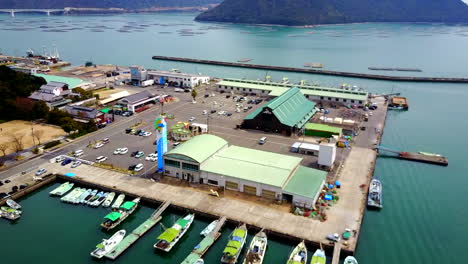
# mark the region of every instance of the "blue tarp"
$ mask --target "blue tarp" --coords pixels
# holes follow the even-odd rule
[[[328,201],[333,199],[333,196],[328,194],[324,196],[324,199]]]
[[[335,181],[335,185],[338,187],[342,185],[341,184],[340,181]]]
[[[64,175],[68,177],[72,177],[77,176],[73,173],[65,173]]]

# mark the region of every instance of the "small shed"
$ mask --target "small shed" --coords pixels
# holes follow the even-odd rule
[[[306,136],[322,137],[327,138],[333,137],[334,135],[341,136],[342,134],[342,129],[340,128],[327,125],[323,124],[311,123],[307,123],[304,128],[305,132],[304,132]]]

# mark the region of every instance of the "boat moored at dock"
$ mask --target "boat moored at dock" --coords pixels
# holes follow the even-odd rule
[[[379,209],[383,207],[382,200],[382,185],[380,181],[380,180],[374,178],[374,179],[371,180],[369,187],[368,199],[367,204],[370,207],[377,208]]]
[[[111,204],[115,196],[115,192],[111,192],[106,198],[102,205],[104,207],[109,207]]]
[[[224,250],[223,249],[223,254],[221,258],[221,263],[224,264],[232,264],[237,263],[237,260],[241,252],[246,240],[247,236],[247,229],[246,224],[243,224],[235,229],[231,235],[227,244]]]
[[[174,246],[184,235],[190,227],[193,222],[194,218],[194,214],[189,214],[184,217],[177,220],[175,224],[171,227],[165,230],[162,234],[157,237],[158,241],[154,244],[154,248],[162,250],[168,253]]]
[[[326,258],[325,251],[322,249],[317,249],[313,255],[311,260],[310,264],[326,264]]]
[[[55,196],[62,196],[73,188],[74,184],[74,183],[67,182],[65,183],[64,183],[49,193],[50,195]]]
[[[96,190],[91,191],[89,195],[88,195],[83,199],[79,202],[82,204],[87,204],[90,200],[91,199],[97,194],[98,190],[94,189]]]
[[[110,252],[122,241],[125,236],[126,232],[125,230],[120,230],[113,235],[113,236],[108,239],[104,239],[101,243],[97,245],[95,250],[91,252],[91,256],[95,257],[100,259],[101,258],[109,252]]]
[[[12,208],[17,210],[21,209],[21,205],[20,205],[13,200],[11,199],[7,199],[6,202],[7,205]]]
[[[92,203],[89,205],[93,207],[98,207],[104,202],[107,197],[109,193],[105,192],[107,193],[104,193],[96,200]]]
[[[110,213],[104,217],[104,221],[101,224],[102,227],[107,230],[110,230],[114,228],[127,218],[128,216],[134,212],[137,207],[139,202],[140,202],[140,198],[138,197],[131,201],[128,201],[121,205],[118,210]]]
[[[123,202],[125,198],[125,194],[120,194],[115,201],[111,207],[115,209],[120,207]]]
[[[251,242],[247,253],[244,259],[243,264],[262,264],[266,252],[267,244],[267,237],[266,233],[261,230],[261,231],[257,233],[254,237]]]
[[[200,235],[205,237],[206,236],[212,232],[216,226],[218,224],[219,220],[215,220],[212,222],[205,228],[201,231]]]
[[[7,206],[3,206],[1,207],[0,208],[0,216],[9,220],[16,220],[20,218],[22,213],[22,211]]]
[[[353,256],[349,256],[345,258],[344,263],[345,264],[358,264],[358,262]]]
[[[306,264],[307,260],[307,249],[303,240],[302,242],[297,245],[292,252],[289,257],[287,264]]]

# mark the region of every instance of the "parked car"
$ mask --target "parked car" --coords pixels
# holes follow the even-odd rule
[[[141,171],[144,167],[143,164],[140,163],[136,165],[134,169],[134,171],[139,172],[137,171]]]
[[[173,145],[173,147],[176,147],[182,143],[178,142],[174,142]]]
[[[213,109],[213,110],[210,111],[211,114],[218,112],[217,111]]]
[[[190,117],[188,121],[191,122],[195,121],[196,119],[196,118],[192,116],[193,117]]]
[[[144,132],[143,135],[145,137],[151,136],[152,134],[152,132]]]
[[[118,155],[121,154],[121,150],[123,150],[121,148],[117,148],[113,153],[114,155]]]
[[[131,165],[128,167],[128,171],[129,170],[133,171],[135,169],[136,165]]]
[[[135,157],[136,155],[139,151],[136,151],[131,153],[131,157]]]
[[[258,144],[262,145],[266,143],[267,138],[265,137],[263,137],[259,139]]]
[[[210,95],[209,94],[205,94],[204,97],[204,98],[208,98]]]
[[[207,113],[207,110],[203,110],[202,114],[205,115],[207,115],[208,111]]]
[[[148,155],[145,159],[145,160],[154,162],[157,161],[158,158],[156,154],[154,153],[152,153]]]
[[[107,160],[108,158],[104,156],[100,156],[96,158],[96,162],[101,163]]]
[[[230,95],[226,95],[226,99],[229,99],[230,97]]]
[[[125,147],[120,149],[120,154],[123,155],[127,153],[128,153],[128,148]]]
[[[83,155],[84,154],[83,150],[77,150],[74,152],[74,156],[77,157],[79,157]]]
[[[58,156],[57,158],[56,156],[55,162],[58,163],[59,163],[65,160],[66,158],[63,156]]]
[[[125,131],[126,134],[128,134],[132,132],[132,129],[131,128],[127,128]]]
[[[103,144],[106,144],[110,142],[110,139],[108,138],[104,138],[102,141]]]
[[[94,149],[97,149],[103,147],[104,145],[104,144],[100,142],[96,144],[95,143]]]
[[[71,168],[75,168],[81,165],[83,163],[80,161],[74,161],[71,166]]]
[[[39,169],[38,171],[36,171],[35,175],[38,176],[42,175],[43,174],[47,171],[45,168],[43,168]]]
[[[228,112],[230,113],[226,113],[227,116],[232,116],[232,113]]]
[[[136,155],[135,154],[135,158],[140,158],[144,156],[145,155],[143,151],[138,151]]]
[[[72,162],[72,159],[66,158],[68,159],[66,159],[63,161],[62,161],[61,165],[64,166]]]

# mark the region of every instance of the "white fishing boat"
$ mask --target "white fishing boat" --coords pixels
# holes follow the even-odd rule
[[[89,200],[87,203],[89,206],[92,206],[98,199],[104,195],[104,193],[105,192],[102,191],[98,192],[95,196],[90,199]]]
[[[124,194],[120,194],[115,201],[112,206],[112,208],[114,208],[115,209],[120,207],[123,202],[125,198],[125,195]]]
[[[267,238],[266,234],[262,230],[255,235],[251,242],[247,253],[244,259],[243,264],[262,264],[266,250],[267,246]]]
[[[94,189],[96,190],[93,190],[90,194],[80,201],[81,204],[87,204],[89,200],[95,196],[97,194],[98,190]]]
[[[106,198],[102,205],[104,207],[109,207],[111,204],[115,196],[115,192],[111,192]]]
[[[13,200],[11,199],[7,199],[6,202],[7,205],[12,208],[16,210],[17,210],[21,209],[21,205],[20,205]]]
[[[174,246],[184,235],[190,227],[193,222],[194,218],[194,214],[189,214],[184,217],[177,220],[175,224],[170,228],[166,229],[162,234],[157,237],[158,241],[154,244],[154,248],[162,250],[168,253]]]
[[[0,206],[0,216],[9,220],[16,220],[20,218],[22,212],[19,210],[14,209],[6,206],[2,206],[1,208]]]
[[[90,189],[88,189],[80,195],[74,202],[76,204],[82,203],[82,201],[92,193],[92,190]]]
[[[91,256],[92,256],[99,259],[103,257],[106,254],[110,252],[122,241],[125,236],[126,232],[125,230],[120,230],[113,235],[113,236],[108,239],[104,239],[101,243],[97,245],[95,250],[91,252]]]
[[[305,245],[304,241],[303,241],[297,245],[292,252],[289,257],[287,264],[306,264],[307,260],[307,249]]]
[[[201,258],[197,260],[194,264],[204,264],[204,260]]]
[[[75,188],[70,192],[66,195],[60,198],[62,199],[59,199],[63,202],[69,202],[73,200],[79,192],[81,195],[81,188],[77,187],[78,188]]]
[[[326,264],[326,258],[325,251],[322,249],[317,249],[313,255],[311,260],[310,264]]]
[[[104,202],[107,197],[109,193],[107,192],[103,193],[95,200],[95,201],[90,204],[90,206],[94,207],[98,207]]]
[[[367,205],[370,207],[378,208],[378,209],[382,208],[382,186],[381,182],[377,179],[372,179],[370,183],[369,188],[368,200]]]
[[[344,263],[345,264],[358,264],[358,262],[353,256],[349,256],[345,258]]]
[[[205,237],[206,236],[212,232],[216,226],[218,224],[219,220],[215,220],[212,222],[205,228],[201,231],[200,235]]]
[[[71,183],[67,182],[65,183],[64,183],[49,193],[50,195],[55,196],[62,196],[66,193],[73,188],[74,184],[75,183]]]

